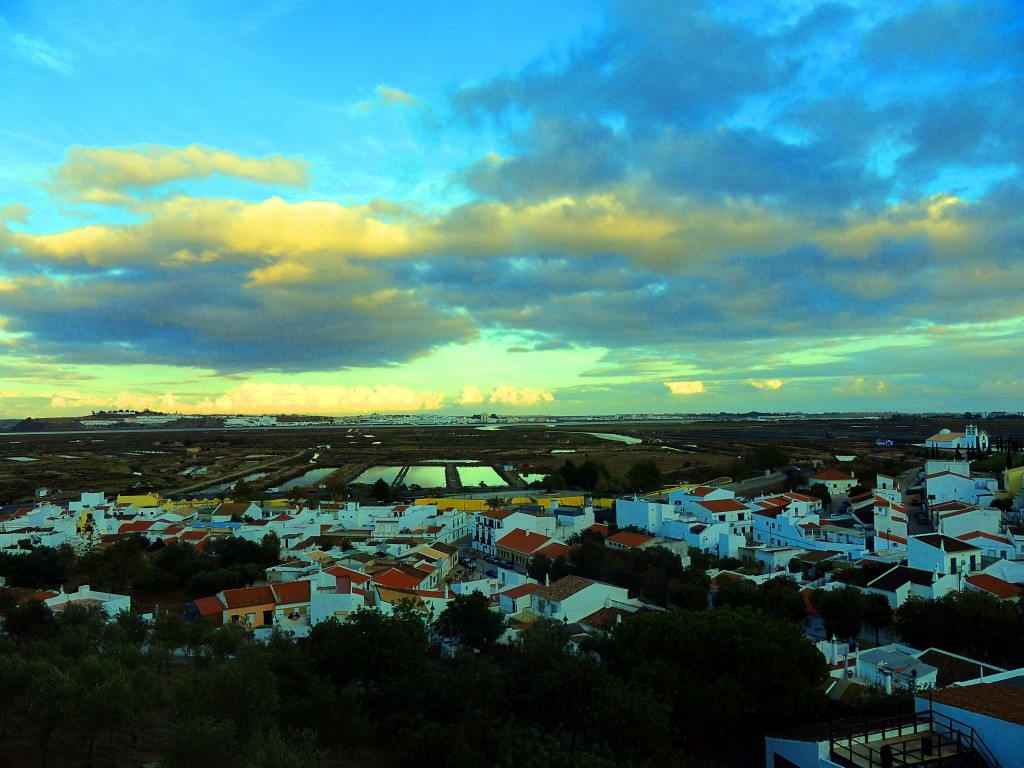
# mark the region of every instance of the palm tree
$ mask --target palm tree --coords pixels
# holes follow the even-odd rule
[[[489,510],[496,510],[502,507],[504,503],[504,498],[497,496],[493,496],[486,499],[485,504]]]

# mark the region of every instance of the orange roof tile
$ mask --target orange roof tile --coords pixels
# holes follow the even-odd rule
[[[222,592],[227,609],[236,609],[276,603],[269,584],[249,587],[225,590]]]
[[[514,600],[532,593],[538,589],[539,585],[535,583],[525,583],[506,590],[500,594]]]
[[[998,683],[980,683],[975,685],[955,686],[929,692],[928,697],[933,701],[1020,725],[1024,725],[1024,688]]]
[[[531,555],[552,541],[549,537],[520,529],[514,529],[494,543],[496,547],[508,549],[521,554]]]
[[[606,542],[620,545],[629,548],[638,547],[648,543],[654,540],[653,536],[638,533],[630,531],[620,531],[606,539]]]
[[[271,588],[276,598],[277,605],[291,605],[301,603],[306,603],[310,601],[310,582],[306,580],[300,580],[298,581],[284,582],[272,584]]]
[[[207,616],[220,614],[224,611],[225,606],[217,596],[205,597],[193,600],[201,616]]]
[[[1019,598],[1024,591],[1024,589],[1011,583],[988,574],[980,574],[967,577],[967,582],[981,590],[992,594],[1001,599],[1008,599]]]
[[[814,475],[813,474],[812,479],[821,480],[844,481],[854,480],[854,478],[847,474],[834,469],[830,469]]]
[[[375,584],[387,587],[411,589],[419,586],[425,576],[419,578],[394,568],[372,575],[371,580]]]
[[[715,500],[698,502],[699,505],[714,513],[718,513],[734,511],[745,511],[749,508],[734,499],[721,499]]]

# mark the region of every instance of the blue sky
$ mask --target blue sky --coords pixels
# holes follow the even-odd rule
[[[1024,409],[1021,155],[1024,142],[1024,20],[1013,2],[827,3],[576,2],[546,3],[10,3],[0,9],[0,328],[0,417],[65,415],[111,406],[204,412],[501,412],[546,413]]]

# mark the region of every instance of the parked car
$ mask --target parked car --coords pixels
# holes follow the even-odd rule
[[[487,577],[492,578],[498,578],[498,573],[497,569],[491,568],[485,572]]]
[[[475,559],[468,559],[464,561],[463,565],[467,568],[471,569],[475,569],[477,564]]]

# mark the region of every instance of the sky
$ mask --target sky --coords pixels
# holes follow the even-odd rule
[[[474,413],[531,414],[1024,410],[1024,7],[1018,2],[764,2],[447,1],[103,2],[5,0],[0,15],[0,418],[65,416],[112,408],[198,413]]]

